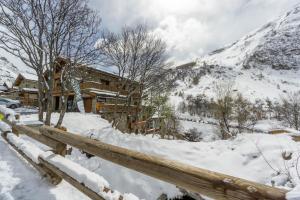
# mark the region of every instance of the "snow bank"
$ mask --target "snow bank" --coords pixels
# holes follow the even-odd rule
[[[59,155],[54,154],[48,150],[47,152],[43,151],[34,144],[17,136],[12,133],[8,133],[6,138],[20,150],[26,154],[31,160],[38,164],[39,162],[39,156],[45,160],[73,178],[104,198],[108,200],[117,200],[121,195],[121,193],[117,191],[112,191],[110,190],[106,192],[105,189],[109,187],[109,183],[101,176],[93,172],[92,172],[78,164],[63,157]],[[125,200],[139,200],[136,196],[130,193],[125,193],[123,196]]]
[[[79,182],[84,184],[84,185],[98,194],[104,198],[108,200],[118,200],[121,195],[121,193],[117,191],[113,191],[113,193],[110,189],[108,192],[105,192],[105,189],[109,187],[109,185],[107,181],[101,176],[95,173],[88,170],[80,165],[65,158],[59,155],[56,155],[49,152],[47,152],[43,154],[42,153],[41,157],[48,162],[52,164]],[[134,195],[130,193],[128,193],[123,196],[125,200],[138,200],[138,198]]]
[[[11,132],[12,131],[11,127],[7,124],[1,121],[0,122],[0,131],[3,132]]]
[[[286,194],[286,199],[289,200],[299,200],[300,198],[300,185],[297,186],[291,191]]]
[[[208,142],[190,142],[179,140],[170,140],[160,139],[156,137],[131,134],[125,134],[111,127],[111,124],[97,115],[92,114],[66,113],[63,124],[69,131],[78,134],[107,143],[153,155],[157,155],[162,157],[205,169],[218,172],[277,187],[282,187],[288,189],[292,189],[294,185],[300,185],[300,181],[297,175],[297,170],[295,166],[296,161],[299,154],[300,144],[292,140],[291,136],[287,135],[254,134],[241,134],[231,140],[219,140]],[[181,194],[176,186],[158,180],[102,159],[98,157],[87,158],[83,153],[76,149],[74,149],[71,154],[66,157],[97,174],[101,174],[110,184],[112,188],[117,188],[121,193],[132,192],[141,198],[150,199],[156,199],[162,193],[167,194],[169,198],[175,197]],[[207,134],[214,134],[212,129],[208,126],[204,126],[200,128]],[[27,120],[37,119],[37,115],[26,116]],[[53,114],[53,123],[57,120],[58,114]],[[291,153],[290,160],[284,160],[283,152],[287,158]],[[194,124],[187,124],[188,127]]]
[[[32,160],[36,163],[39,163],[38,157],[45,151],[42,151],[42,150],[32,143],[26,140],[22,139],[18,137],[12,133],[8,133],[7,135],[7,139],[19,149],[23,152]]]
[[[9,120],[12,121],[16,120],[15,119],[15,117],[16,113],[11,109],[7,108],[4,106],[0,105],[0,113],[3,113],[5,116],[4,117]]]

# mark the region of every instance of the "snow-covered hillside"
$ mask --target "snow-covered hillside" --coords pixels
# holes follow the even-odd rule
[[[261,28],[247,35],[236,42],[223,48],[217,50],[197,60],[197,64],[192,67],[188,67],[172,70],[170,77],[175,84],[174,91],[172,96],[173,102],[178,102],[178,96],[174,94],[183,93],[183,96],[200,94],[205,93],[208,97],[213,97],[214,93],[213,89],[216,82],[226,81],[230,81],[235,83],[234,89],[242,93],[251,100],[269,98],[273,100],[290,91],[300,90],[300,7],[299,5],[283,16],[272,22],[268,23]],[[199,79],[195,84],[195,79]]]
[[[2,83],[7,83],[8,85],[12,85],[16,78],[19,73],[30,74],[34,74],[33,70],[29,69],[31,68],[17,66],[13,64],[6,58],[0,55],[0,85],[4,84]]]
[[[17,76],[18,74],[18,68],[14,65],[9,62],[5,57],[0,57],[0,69],[1,67],[0,74],[0,85],[1,85],[6,82],[7,83],[12,83]]]

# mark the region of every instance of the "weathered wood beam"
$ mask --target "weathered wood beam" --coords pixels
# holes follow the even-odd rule
[[[76,188],[83,193],[89,197],[94,200],[104,200],[104,198],[103,198],[93,191],[83,185],[67,174],[60,170],[55,166],[43,159],[44,158],[39,157],[39,161],[45,166],[50,169],[63,179],[65,180]]]
[[[108,144],[94,140],[47,126],[40,127],[40,132],[46,136],[67,144],[104,159],[128,168],[181,187],[192,192],[196,192],[215,199],[245,200],[268,199],[284,200],[287,190],[272,187],[235,177],[187,165],[179,162],[166,159],[157,156],[149,155],[131,150]]]
[[[19,134],[24,134],[30,137],[47,146],[53,149],[54,153],[59,154],[63,156],[66,154],[66,144],[63,143],[48,137],[40,133],[39,130],[23,125],[13,125],[12,128],[14,133],[16,132]]]
[[[98,194],[84,185],[85,184],[80,183],[76,180],[64,172],[62,171],[54,165],[45,160],[41,157],[39,157],[39,161],[45,166],[50,169],[63,179],[65,180],[76,188],[83,193],[89,197],[94,200],[103,200],[105,199]],[[104,188],[103,192],[109,193],[107,192],[113,192],[108,188]],[[123,198],[124,197],[120,196],[119,200],[122,200]]]

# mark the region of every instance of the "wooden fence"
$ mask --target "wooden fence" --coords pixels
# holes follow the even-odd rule
[[[175,185],[188,191],[200,194],[215,199],[251,200],[258,199],[272,199],[281,200],[285,199],[286,190],[273,187],[231,176],[199,168],[175,161],[135,151],[101,142],[102,141],[95,140],[47,126],[43,126],[38,129],[26,126],[4,119],[4,121],[11,125],[12,129],[15,134],[24,134],[52,148],[56,154],[65,155],[67,145],[74,147],[93,155],[130,169],[155,178]],[[39,157],[40,165],[30,162],[35,167],[44,175],[46,174],[52,182],[57,184],[60,179],[64,179],[91,198],[92,199],[103,199],[103,198],[57,168]],[[20,154],[27,159],[21,151],[17,149]]]

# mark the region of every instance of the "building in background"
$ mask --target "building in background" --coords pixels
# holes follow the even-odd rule
[[[11,95],[12,96],[16,96],[11,98],[19,99],[22,105],[27,106],[38,106],[38,84],[37,80],[38,80],[37,76],[35,74],[23,73],[22,74],[20,73],[13,84]]]
[[[80,88],[80,92],[82,96],[84,102],[84,106],[85,112],[99,113],[108,116],[112,113],[116,111],[118,113],[124,112],[126,102],[129,94],[128,87],[124,85],[120,77],[114,74],[87,66],[80,66],[77,75],[74,79],[78,82]],[[53,95],[53,109],[56,111],[60,110],[61,106],[61,100],[60,98],[62,94],[61,89],[61,71],[64,65],[65,60],[61,60],[60,67],[57,66],[54,77],[55,77]],[[140,95],[138,91],[138,87],[139,83],[131,81],[126,80],[128,85],[131,84],[135,84],[137,89],[137,90],[132,92],[131,96],[130,105],[128,105],[132,107],[125,112],[136,112],[138,101],[140,101]],[[74,104],[75,93],[73,89],[67,91],[68,100],[67,107],[67,111],[76,111],[76,107]]]

